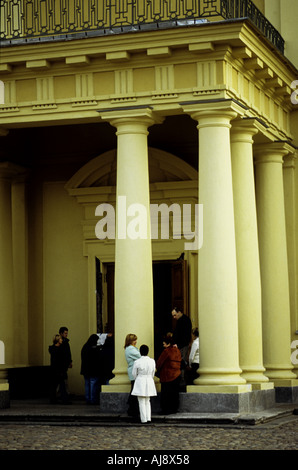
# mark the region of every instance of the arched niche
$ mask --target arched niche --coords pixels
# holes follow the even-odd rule
[[[117,150],[113,149],[91,160],[75,173],[66,185],[66,190],[74,190],[79,188],[116,187],[117,157]],[[198,176],[198,172],[187,163],[174,155],[159,149],[149,147],[148,151],[149,173],[150,184],[159,183],[179,182],[184,181],[195,181],[197,184]]]

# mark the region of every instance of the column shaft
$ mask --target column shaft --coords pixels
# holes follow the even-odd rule
[[[193,118],[198,119],[199,139],[199,203],[203,204],[204,218],[204,243],[199,252],[199,308],[200,330],[200,376],[195,383],[201,385],[232,385],[245,384],[245,380],[240,376],[241,372],[239,365],[237,303],[237,277],[234,220],[230,144],[230,121],[236,116],[236,112],[229,109],[204,110],[193,113]]]
[[[250,383],[268,382],[268,378],[264,375],[262,341],[262,311],[261,288],[257,224],[253,162],[253,136],[258,131],[249,120],[233,122],[231,138],[233,185],[235,220],[237,264],[238,298],[239,346],[240,366],[243,372],[242,376]]]
[[[27,223],[26,192],[26,184],[23,177],[12,184],[12,238],[13,260],[13,288],[15,293],[14,298],[14,334],[15,364],[19,366],[23,366],[28,364],[28,273]]]
[[[11,212],[11,182],[9,177],[6,177],[1,171],[0,182],[0,262],[0,339],[4,342],[5,350],[5,366],[12,366],[14,361],[14,353],[13,349],[14,341],[13,295],[13,275],[12,252],[12,235]]]
[[[283,173],[285,200],[286,232],[287,236],[287,245],[289,276],[290,304],[291,330],[291,341],[295,341],[298,339],[296,331],[298,330],[298,314],[297,269],[296,230],[297,218],[295,213],[297,201],[297,196],[295,188],[295,171],[297,171],[296,164],[297,152],[295,153],[291,153],[284,157]],[[298,368],[296,364],[294,372],[298,375]]]
[[[150,355],[154,355],[153,346],[153,294],[152,259],[150,229],[150,202],[147,137],[148,127],[154,123],[150,110],[134,110],[122,117],[115,112],[113,118],[110,119],[111,124],[117,128],[117,196],[116,219],[115,266],[115,336],[116,340],[115,349],[115,378],[110,382],[114,385],[128,384],[127,366],[124,353],[124,343],[126,335],[132,333],[138,336],[138,347],[143,343],[149,345]]]
[[[279,380],[296,378],[292,371],[293,367],[290,362],[290,314],[289,289],[286,235],[283,178],[282,172],[283,156],[288,153],[283,144],[276,143],[265,146],[258,146],[255,150],[257,207],[262,291],[263,325],[263,333],[264,365],[266,369],[266,375],[275,382]]]

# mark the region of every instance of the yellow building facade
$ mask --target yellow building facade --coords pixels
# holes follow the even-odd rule
[[[69,371],[70,392],[83,396],[83,379],[80,373],[80,351],[92,332],[112,331],[115,344],[115,378],[102,390],[102,406],[107,409],[130,390],[123,347],[126,334],[136,333],[139,344],[148,343],[151,356],[159,356],[163,334],[172,328],[171,309],[177,304],[200,330],[200,377],[181,396],[182,409],[189,411],[248,410],[252,402],[265,407],[277,402],[298,402],[298,380],[296,346],[298,327],[298,182],[297,159],[298,131],[298,57],[295,20],[298,8],[293,0],[226,1],[210,0],[116,2],[114,7],[104,0],[71,2],[35,1],[1,1],[0,100],[0,352],[0,390],[2,406],[8,406],[11,370],[26,373],[49,365],[48,347],[60,326],[68,326],[74,367]],[[164,208],[164,219],[152,219],[152,210]],[[162,234],[162,220],[167,220],[168,232]]]

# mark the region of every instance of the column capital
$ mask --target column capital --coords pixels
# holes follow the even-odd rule
[[[282,164],[286,155],[292,154],[294,150],[292,146],[287,142],[280,142],[275,142],[263,144],[259,144],[254,147],[254,160],[256,164],[263,163],[278,163]]]
[[[285,169],[289,169],[290,168],[295,169],[296,165],[296,161],[298,157],[298,149],[294,149],[293,147],[293,151],[292,153],[288,153],[284,158],[284,165],[283,165]]]
[[[212,101],[214,100],[204,101],[192,103],[190,102],[181,104],[184,112],[190,115],[193,119],[198,121],[198,129],[201,125],[218,126],[227,126],[231,120],[236,118],[237,116],[241,116],[245,114],[245,109],[238,103],[231,99],[225,100]],[[201,124],[203,120],[204,120],[204,124]]]
[[[253,136],[257,134],[261,129],[261,125],[257,119],[253,118],[242,118],[233,120],[231,130],[231,143],[239,142],[248,143],[253,143]]]
[[[139,132],[143,133],[145,128],[146,129],[154,124],[160,124],[163,122],[164,118],[155,113],[150,107],[146,106],[146,107],[139,106],[137,107],[133,107],[114,109],[108,109],[99,111],[100,116],[103,121],[107,121],[113,126],[117,128],[119,133],[119,128],[122,128],[122,132],[135,133]]]

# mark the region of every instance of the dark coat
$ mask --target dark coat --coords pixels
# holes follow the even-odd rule
[[[58,346],[53,345],[49,346],[50,360],[51,371],[54,375],[62,377],[62,378],[66,378],[67,368],[65,361],[64,351],[63,350],[62,345]]]
[[[99,377],[102,371],[102,367],[101,348],[98,346],[94,346],[84,345],[81,352],[81,374],[87,377]]]
[[[88,377],[97,377],[100,379],[100,383],[104,384],[110,379],[115,376],[112,374],[113,364],[113,360],[112,353],[109,348],[107,343],[104,347],[98,346],[92,346],[86,343],[81,350],[81,375]]]
[[[67,369],[71,366],[72,360],[71,352],[68,338],[63,338],[63,340],[61,346],[63,353],[63,359],[66,369]]]
[[[173,343],[177,345],[179,349],[189,345],[191,341],[192,326],[190,318],[184,314],[177,320],[177,321],[175,330],[173,334]]]

